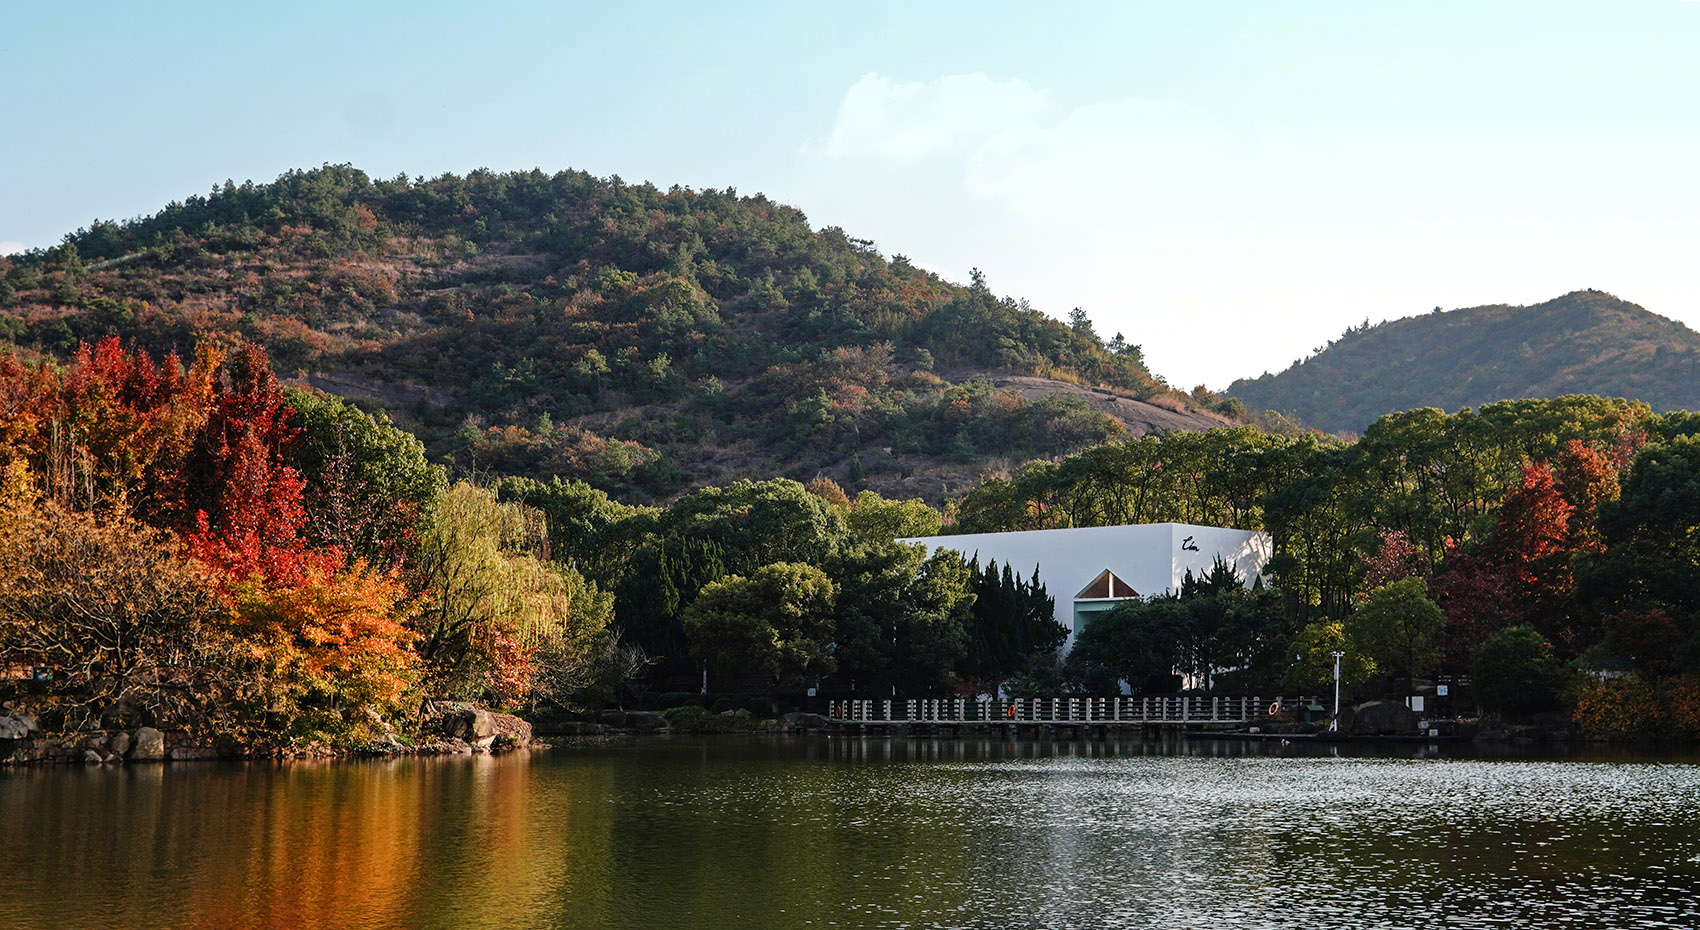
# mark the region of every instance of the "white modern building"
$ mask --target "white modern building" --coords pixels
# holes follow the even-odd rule
[[[1022,578],[1030,578],[1037,566],[1040,580],[1055,601],[1055,619],[1070,631],[1064,651],[1072,647],[1074,637],[1093,616],[1126,600],[1179,590],[1188,571],[1198,578],[1208,574],[1218,558],[1235,570],[1247,586],[1262,573],[1272,553],[1272,540],[1266,533],[1175,523],[1148,524],[912,538],[902,542],[926,544],[932,550],[954,549],[969,560],[977,556],[982,567],[990,561],[1009,566]]]

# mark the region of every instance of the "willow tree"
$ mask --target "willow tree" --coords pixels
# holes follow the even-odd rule
[[[578,662],[590,662],[607,634],[613,598],[571,568],[549,561],[546,526],[540,512],[517,504],[498,502],[491,491],[463,482],[448,489],[421,535],[417,568],[428,596],[416,620],[421,637],[419,651],[426,670],[426,684],[431,693],[512,703],[526,697],[544,674],[556,674]]]

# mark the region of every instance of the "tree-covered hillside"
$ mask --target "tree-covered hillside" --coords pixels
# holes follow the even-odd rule
[[[1507,399],[1555,397],[1570,394],[1591,394],[1642,401],[1659,411],[1700,408],[1700,333],[1603,292],[1577,291],[1541,304],[1523,307],[1499,305],[1440,312],[1352,329],[1313,356],[1276,375],[1236,381],[1226,393],[1252,407],[1278,411],[1327,431],[1360,431],[1384,414],[1428,406],[1451,410]]]
[[[995,390],[988,374],[1034,376],[1164,405],[1206,427],[1228,421],[1204,408],[1216,399],[1180,396],[1146,371],[1138,345],[1100,338],[1078,310],[1067,325],[1013,299],[995,297],[978,272],[969,286],[953,285],[834,227],[816,232],[794,208],[724,190],[661,189],[573,172],[534,172],[374,180],[347,165],[289,172],[271,184],[229,183],[134,221],[92,223],[55,248],[0,261],[0,337],[27,353],[65,358],[79,343],[117,334],[139,349],[190,355],[197,339],[249,340],[265,347],[282,375],[382,409],[425,440],[434,457],[477,472],[585,478],[617,494],[647,498],[744,476],[828,474],[853,485],[941,497],[1012,458],[1062,454],[1125,432],[1114,411],[1075,393]]]

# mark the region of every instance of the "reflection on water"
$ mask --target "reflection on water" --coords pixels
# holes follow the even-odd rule
[[[329,764],[225,765],[0,771],[0,927],[498,927],[1166,927],[1326,928],[1450,926],[1693,927],[1700,910],[1700,764],[1620,755],[1556,759],[1457,757],[1420,744],[1396,752],[1272,743],[1127,743],[706,738],[576,745],[534,755]]]

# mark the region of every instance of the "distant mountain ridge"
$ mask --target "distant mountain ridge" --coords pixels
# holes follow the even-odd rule
[[[1451,411],[1507,399],[1555,397],[1570,394],[1592,394],[1643,401],[1659,412],[1700,408],[1700,332],[1604,292],[1584,289],[1532,306],[1494,305],[1432,313],[1353,329],[1315,355],[1279,373],[1235,381],[1226,393],[1250,406],[1290,415],[1308,426],[1331,432],[1360,431],[1381,415],[1425,406]]]

